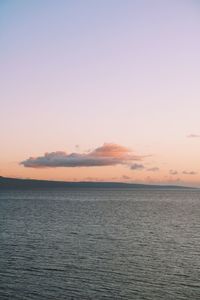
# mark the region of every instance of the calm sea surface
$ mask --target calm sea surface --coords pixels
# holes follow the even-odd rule
[[[81,190],[9,191],[0,191],[0,300],[47,299],[57,300],[68,299],[149,299],[153,300],[170,299],[176,300],[180,299],[191,300],[200,299],[200,190],[125,190],[79,189]]]

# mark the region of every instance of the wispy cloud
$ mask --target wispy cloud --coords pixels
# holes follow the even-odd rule
[[[135,163],[131,165],[130,168],[132,170],[141,170],[145,169],[144,165],[142,164]]]
[[[193,171],[183,171],[182,173],[185,175],[194,175],[199,174],[197,172]]]
[[[123,174],[122,179],[129,180],[131,179],[131,177],[126,175],[124,175]]]
[[[189,138],[200,138],[200,134],[190,134],[186,136]]]
[[[151,167],[153,168],[148,168],[147,171],[151,172],[155,172],[159,171],[159,168],[157,167]]]
[[[177,175],[178,173],[178,171],[176,170],[172,170],[172,168],[169,172],[170,175]]]
[[[42,156],[36,157],[31,157],[19,163],[25,167],[32,168],[41,168],[50,167],[54,168],[59,167],[84,167],[107,166],[112,166],[122,164],[130,164],[134,161],[142,160],[142,156],[134,154],[131,150],[123,146],[116,144],[110,143],[106,143],[102,146],[97,148],[92,151],[85,153],[71,153],[67,154],[66,152],[61,151],[46,153]]]

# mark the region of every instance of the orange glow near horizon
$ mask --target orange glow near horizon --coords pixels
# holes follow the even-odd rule
[[[27,178],[34,179],[54,180],[71,181],[102,181],[125,182],[157,184],[173,184],[182,185],[199,186],[200,179],[198,173],[192,172],[190,168],[186,170],[182,167],[177,165],[178,168],[171,168],[169,164],[155,164],[156,157],[152,156],[149,156],[138,162],[136,164],[144,166],[143,170],[138,168],[131,170],[129,165],[104,166],[82,167],[59,167],[53,168],[49,167],[41,168],[26,168],[19,164],[19,162],[7,163],[2,164],[1,175],[7,177]]]

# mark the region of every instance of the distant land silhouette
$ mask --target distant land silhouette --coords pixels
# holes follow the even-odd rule
[[[0,176],[0,190],[7,189],[43,189],[74,188],[72,189],[81,188],[108,188],[113,189],[111,188],[130,189],[183,189],[187,189],[192,187],[179,186],[171,185],[162,185],[140,184],[133,183],[115,182],[92,182],[87,181],[75,182],[55,181],[45,180],[27,179],[9,178]]]

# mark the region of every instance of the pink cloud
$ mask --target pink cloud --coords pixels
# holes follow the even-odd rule
[[[198,173],[194,171],[183,171],[182,173],[185,175],[196,175]]]
[[[145,169],[144,165],[142,164],[135,163],[131,165],[130,168],[132,170],[141,170]]]
[[[92,151],[85,153],[71,153],[67,154],[66,152],[61,151],[46,153],[42,156],[36,157],[31,157],[19,163],[25,167],[34,168],[38,168],[53,167],[51,168],[60,167],[81,167],[104,166],[109,166],[123,164],[129,164],[133,161],[141,160],[143,156],[136,155],[129,149],[123,146],[116,144],[110,143],[106,143],[102,146],[97,148]]]
[[[170,175],[177,175],[178,173],[178,171],[176,170],[172,170],[172,169],[169,171]]]
[[[147,171],[151,172],[155,172],[159,171],[159,168],[157,167],[151,167],[153,168],[148,168]]]
[[[200,135],[198,134],[190,134],[186,136],[189,138],[200,138]]]

